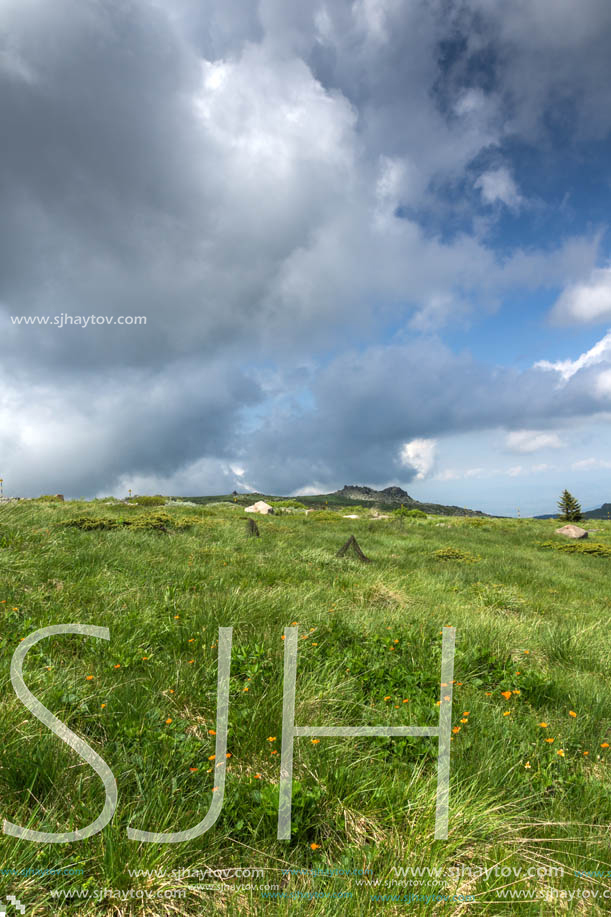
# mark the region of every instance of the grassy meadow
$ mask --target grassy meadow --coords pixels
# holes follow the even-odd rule
[[[350,520],[335,512],[290,512],[256,519],[261,537],[248,536],[243,508],[229,503],[151,507],[72,501],[60,504],[29,501],[0,507],[0,674],[3,738],[0,754],[1,818],[36,830],[65,831],[86,825],[103,810],[104,786],[94,771],[24,708],[11,687],[10,660],[20,640],[38,628],[60,623],[86,623],[110,628],[110,641],[67,635],[46,639],[30,650],[23,668],[29,690],[108,762],[119,784],[118,808],[111,823],[99,835],[71,844],[40,844],[1,835],[1,899],[14,894],[27,906],[26,915],[231,914],[605,914],[611,906],[611,797],[608,765],[611,739],[611,521],[590,520],[589,550],[562,551],[555,521],[430,516],[424,519],[375,519],[366,507]],[[443,626],[457,627],[448,840],[434,841],[437,739],[433,738],[296,738],[294,751],[292,841],[276,840],[282,713],[284,628],[298,622],[296,725],[437,725]],[[214,785],[218,627],[233,627],[226,788],[220,818],[206,834],[182,844],[130,842],[125,828],[174,832],[199,823],[210,805]],[[95,896],[97,889],[185,892],[185,898],[129,899]],[[265,878],[209,879],[188,872],[210,868],[263,869]],[[353,533],[371,563],[334,554]],[[546,891],[589,890],[589,896],[543,900]],[[403,873],[425,867],[440,870],[438,879]],[[539,898],[517,900],[506,897],[509,891],[534,892]],[[81,890],[89,897],[52,897],[62,891]],[[432,899],[440,894],[473,897],[473,901]],[[434,896],[429,900],[397,900],[408,893]],[[565,875],[538,875],[551,866]],[[44,869],[80,871],[44,875]],[[493,870],[477,878],[477,867]]]

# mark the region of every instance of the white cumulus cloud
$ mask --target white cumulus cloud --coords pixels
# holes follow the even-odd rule
[[[506,205],[509,209],[518,210],[524,201],[512,176],[508,169],[504,166],[497,169],[485,172],[475,181],[475,187],[480,191],[483,201],[487,204],[493,204],[500,202]]]
[[[606,321],[611,318],[611,268],[599,268],[594,270],[586,281],[568,286],[562,293],[554,305],[551,312],[551,319],[559,323],[582,323]]]
[[[403,445],[400,456],[401,462],[404,466],[411,466],[417,470],[416,479],[421,480],[429,475],[434,465],[437,441],[432,439],[417,438]]]

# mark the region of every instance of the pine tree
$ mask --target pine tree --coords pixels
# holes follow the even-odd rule
[[[566,488],[557,504],[560,511],[560,521],[575,522],[581,520],[582,516],[580,504],[572,494]]]

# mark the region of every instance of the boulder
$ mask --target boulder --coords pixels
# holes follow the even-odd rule
[[[556,534],[560,534],[573,539],[584,539],[588,537],[588,532],[579,526],[572,524],[568,524],[556,530]]]
[[[245,512],[250,512],[264,514],[273,514],[274,512],[273,507],[272,507],[264,501],[258,501],[250,506],[245,508]]]

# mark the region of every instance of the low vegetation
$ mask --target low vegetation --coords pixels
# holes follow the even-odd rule
[[[110,628],[110,642],[68,634],[47,639],[30,650],[24,665],[25,682],[42,703],[94,748],[113,770],[120,790],[117,812],[103,832],[78,844],[41,844],[0,836],[3,890],[22,899],[29,915],[228,914],[297,914],[538,915],[570,912],[544,902],[502,902],[502,890],[589,889],[588,916],[606,913],[603,889],[611,885],[609,753],[611,523],[596,521],[598,557],[584,556],[594,544],[568,543],[554,533],[557,520],[472,519],[430,516],[400,527],[394,519],[351,520],[329,511],[256,517],[261,537],[248,537],[243,511],[217,501],[217,505],[126,506],[84,502],[12,504],[0,507],[0,666],[3,739],[0,755],[0,799],[3,818],[38,830],[65,831],[89,824],[103,808],[103,786],[92,770],[25,709],[11,689],[10,660],[23,637],[46,625],[78,622]],[[298,626],[299,640],[295,721],[297,725],[437,725],[439,710],[441,640],[444,626],[456,626],[449,839],[434,841],[437,746],[434,738],[295,738],[292,840],[277,841],[277,807],[282,720],[284,627]],[[182,845],[130,842],[126,827],[172,832],[193,827],[207,812],[214,790],[218,627],[233,627],[227,781],[220,819],[206,834]],[[106,888],[188,889],[185,900],[133,906],[107,901],[50,902],[49,890]],[[213,892],[183,870],[206,867],[264,868],[264,879],[229,878]],[[475,902],[376,902],[375,893],[474,894]],[[270,901],[243,883],[275,883],[296,896]],[[440,877],[401,885],[399,869],[441,869]],[[335,555],[353,532],[370,563]],[[475,879],[463,870],[496,866],[523,871],[518,879],[493,873]],[[282,869],[355,871],[340,877],[306,873],[282,877]],[[79,874],[43,876],[30,870],[82,869]],[[341,906],[321,894],[349,891]],[[536,875],[547,866],[562,867],[565,875]],[[576,869],[598,874],[575,879]]]

